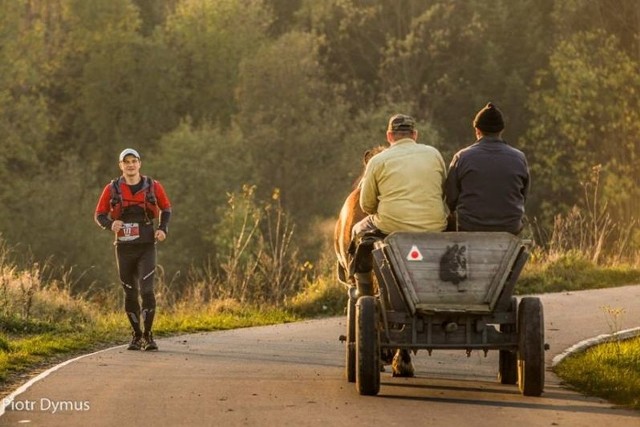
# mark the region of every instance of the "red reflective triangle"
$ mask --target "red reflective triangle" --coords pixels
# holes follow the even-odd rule
[[[423,260],[423,256],[419,249],[418,249],[417,245],[413,244],[406,258],[409,261],[419,261]]]

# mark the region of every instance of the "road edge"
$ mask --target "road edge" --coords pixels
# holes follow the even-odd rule
[[[637,327],[610,334],[604,334],[578,342],[578,343],[566,349],[561,353],[555,356],[552,360],[552,368],[554,368],[564,360],[565,358],[575,354],[581,353],[592,347],[609,342],[628,340],[640,336],[640,327]]]
[[[0,418],[4,415],[7,406],[9,406],[15,399],[19,395],[26,391],[34,384],[50,375],[50,374],[67,365],[84,358],[121,347],[125,347],[125,345],[119,345],[117,346],[111,347],[90,353],[81,355],[58,364],[42,372],[28,381],[6,396],[1,399],[0,410]]]

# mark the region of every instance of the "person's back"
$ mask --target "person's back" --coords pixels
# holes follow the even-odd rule
[[[388,149],[372,158],[365,173],[360,200],[364,211],[373,215],[374,224],[385,234],[395,231],[442,231],[446,225],[446,214],[443,198],[443,185],[446,174],[446,166],[439,152],[433,147],[420,144],[409,138],[404,138],[397,141]]]
[[[390,148],[375,156],[368,163],[361,183],[360,204],[362,210],[369,215],[354,226],[354,236],[367,231],[379,231],[386,235],[395,231],[443,231],[446,226],[446,207],[444,203],[443,188],[446,175],[446,166],[439,151],[433,147],[416,143],[418,133],[415,127],[415,121],[412,117],[400,114],[396,114],[390,118],[386,135]]]
[[[490,103],[479,112],[474,121],[478,140],[471,146],[461,150],[454,155],[449,170],[445,188],[446,201],[450,210],[457,218],[456,230],[465,231],[507,231],[517,235],[522,229],[525,210],[525,204],[530,180],[527,162],[524,153],[508,145],[501,136],[504,125],[502,113]]]

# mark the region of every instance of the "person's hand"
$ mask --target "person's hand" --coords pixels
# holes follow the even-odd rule
[[[159,229],[155,231],[155,239],[160,242],[161,242],[166,239],[166,235],[164,231]]]
[[[123,221],[119,220],[115,220],[111,225],[111,230],[116,233],[118,233],[123,227]]]

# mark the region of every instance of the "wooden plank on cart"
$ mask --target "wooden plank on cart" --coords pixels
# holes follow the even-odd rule
[[[441,312],[457,312],[488,313],[492,311],[523,243],[519,237],[505,232],[453,232],[431,233],[397,232],[389,235],[385,240],[385,251],[393,267],[406,299],[410,301],[409,306],[416,311],[428,313]]]

